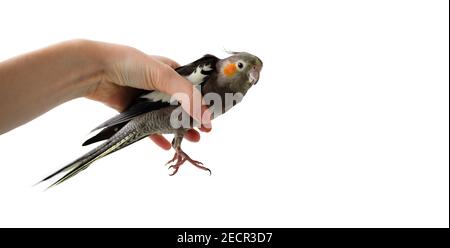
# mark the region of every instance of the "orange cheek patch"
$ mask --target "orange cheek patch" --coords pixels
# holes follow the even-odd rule
[[[235,64],[233,63],[226,65],[225,68],[223,70],[224,74],[229,77],[234,75],[237,70],[237,68]]]

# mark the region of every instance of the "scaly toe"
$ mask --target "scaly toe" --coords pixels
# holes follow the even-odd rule
[[[203,165],[203,163],[199,161],[194,160],[193,159],[191,163],[194,164],[199,165]]]

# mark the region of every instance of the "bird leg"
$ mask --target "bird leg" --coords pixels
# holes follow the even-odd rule
[[[211,176],[211,170],[203,166],[202,162],[191,159],[181,148],[181,142],[183,138],[183,136],[184,135],[176,134],[172,142],[172,146],[175,150],[175,153],[172,159],[165,164],[167,165],[174,162],[176,162],[170,166],[169,169],[173,168],[175,170],[169,175],[171,176],[175,175],[178,171],[181,165],[185,163],[187,161],[189,162],[196,167],[203,170],[208,171]]]

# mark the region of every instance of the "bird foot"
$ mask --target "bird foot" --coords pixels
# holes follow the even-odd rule
[[[175,162],[176,163],[170,166],[169,165],[169,169],[174,169],[174,171],[169,175],[171,176],[175,175],[178,171],[181,165],[185,163],[187,161],[189,162],[196,167],[203,170],[208,171],[211,176],[211,171],[208,167],[204,167],[202,162],[191,159],[187,154],[180,149],[178,149],[174,155],[174,157],[165,164],[167,165],[173,162]]]

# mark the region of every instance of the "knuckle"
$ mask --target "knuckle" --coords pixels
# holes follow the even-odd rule
[[[159,71],[158,75],[159,77],[159,81],[158,82],[160,86],[163,86],[171,81],[173,81],[174,73],[173,69],[169,66],[165,64],[163,65],[162,65],[158,71]]]

